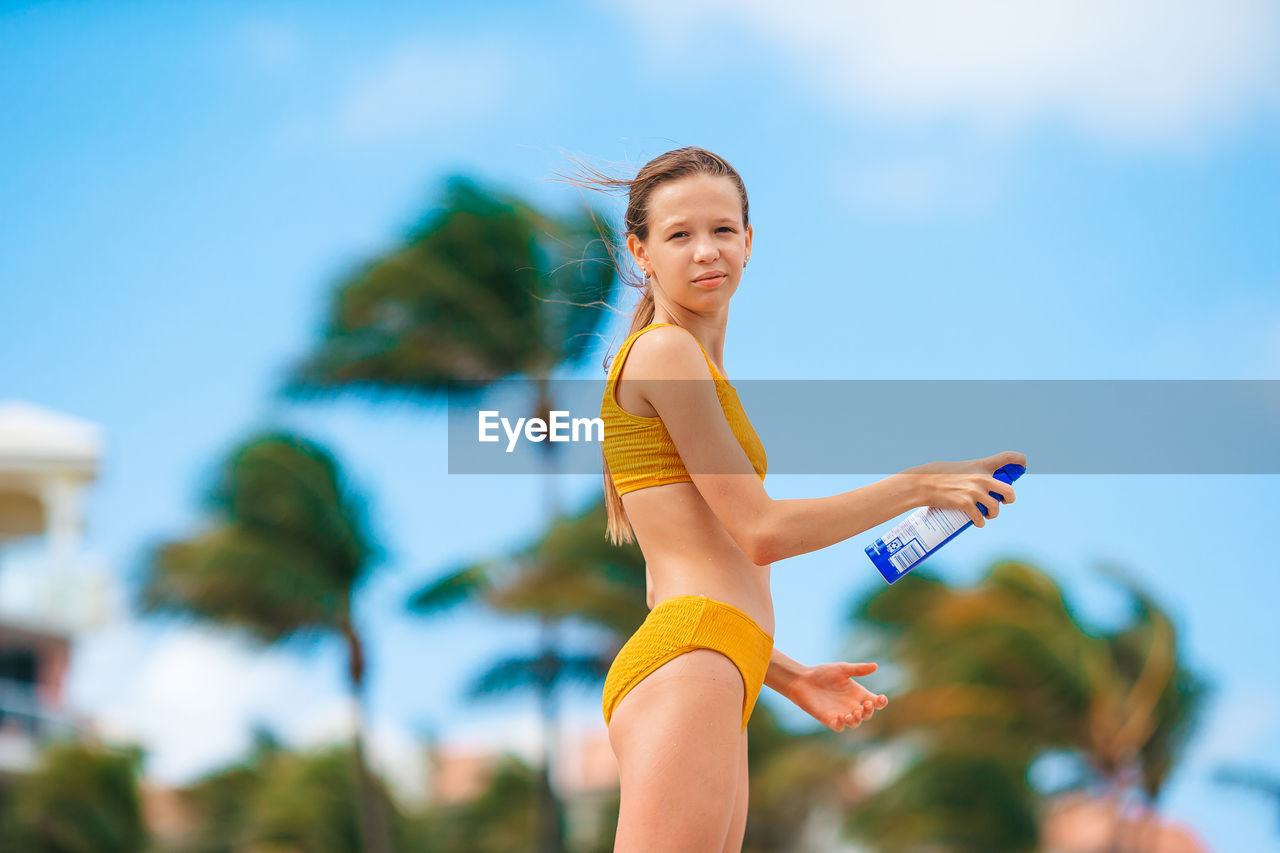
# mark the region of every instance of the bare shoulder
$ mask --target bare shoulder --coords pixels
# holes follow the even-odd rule
[[[711,379],[712,375],[700,345],[691,333],[676,326],[663,326],[646,332],[634,341],[624,367],[628,378],[644,380],[653,379]]]

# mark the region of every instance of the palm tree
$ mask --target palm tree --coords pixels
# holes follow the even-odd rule
[[[339,744],[310,753],[280,753],[270,764],[253,801],[248,826],[250,837],[260,846],[251,849],[280,849],[304,851],[308,853],[362,853],[369,848],[362,843],[363,835],[359,810],[352,808],[352,802],[360,802],[359,785],[350,772],[353,761],[353,747]],[[389,847],[398,851],[404,848],[397,838]],[[392,826],[389,835],[394,838],[398,835]]]
[[[197,826],[173,848],[184,853],[235,853],[246,850],[295,850],[310,853],[360,853],[367,849],[362,842],[358,809],[357,777],[350,772],[353,761],[350,746],[340,745],[297,753],[283,749],[268,732],[255,732],[255,747],[247,760],[212,773],[182,791],[183,798]],[[395,826],[396,851],[411,849],[405,843],[410,838],[408,821]]]
[[[357,391],[435,397],[449,391],[478,393],[497,380],[522,376],[537,383],[537,412],[548,412],[549,377],[556,367],[581,363],[589,349],[616,281],[605,242],[613,238],[607,226],[590,212],[560,219],[544,214],[516,198],[487,191],[466,177],[448,178],[443,206],[426,216],[400,247],[357,268],[338,285],[318,350],[292,369],[281,392],[292,399]]]
[[[427,215],[400,246],[352,271],[338,286],[318,350],[291,370],[280,392],[292,399],[362,391],[438,399],[447,392],[459,403],[475,397],[499,380],[520,377],[533,381],[533,415],[547,420],[554,407],[549,379],[556,367],[576,365],[585,358],[616,282],[610,261],[612,231],[591,212],[557,218],[544,214],[518,198],[487,191],[468,178],[456,175],[446,181],[444,204]],[[560,825],[547,812],[540,833],[540,851],[561,851],[564,845]],[[553,523],[560,513],[554,477],[544,477],[549,518]],[[544,460],[552,467],[554,444],[543,442]],[[550,641],[551,629],[543,628],[544,643]]]
[[[849,829],[870,839],[896,809],[933,808],[907,822],[900,812],[895,819],[912,837],[900,839],[902,849],[931,840],[997,850],[1026,850],[1026,833],[1002,839],[965,840],[959,823],[929,821],[952,801],[945,798],[956,763],[987,760],[992,778],[1007,774],[999,787],[1008,793],[990,804],[989,826],[1026,825],[1037,805],[1019,783],[1038,754],[1062,750],[1078,756],[1087,771],[1081,782],[1101,783],[1117,801],[1136,788],[1152,807],[1182,751],[1207,692],[1208,686],[1180,664],[1172,621],[1143,591],[1112,568],[1104,571],[1126,591],[1134,608],[1130,624],[1115,632],[1089,632],[1076,617],[1052,579],[1025,563],[1001,562],[974,589],[952,589],[926,571],[877,591],[856,605],[852,619],[873,628],[884,656],[901,664],[907,676],[890,713],[876,715],[866,726],[868,738],[903,738],[920,745],[928,760],[906,774],[878,799],[863,805]]]
[[[543,730],[543,757],[536,782],[541,831],[554,826],[554,835],[540,835],[540,844],[564,846],[563,809],[549,781],[556,740],[556,697],[562,688],[575,684],[596,684],[601,682],[620,646],[646,616],[644,560],[636,546],[613,547],[602,534],[605,526],[605,504],[597,497],[582,511],[554,522],[543,536],[505,556],[454,567],[413,595],[408,606],[421,615],[433,614],[469,601],[479,601],[498,613],[535,616],[539,622],[539,645],[534,653],[510,655],[490,665],[468,691],[473,700],[525,690],[536,693]],[[561,623],[572,618],[600,628],[605,636],[600,646],[583,654],[562,650],[558,639]]]
[[[115,750],[77,742],[54,743],[44,749],[35,770],[9,781],[5,788],[3,819],[0,823],[0,851],[19,853],[73,853],[90,850],[105,853],[142,853],[149,841],[143,821],[138,781],[142,755],[139,749]]]
[[[1033,853],[1040,850],[1036,796],[1027,781],[1027,756],[999,746],[986,750],[986,743],[966,745],[948,742],[932,746],[905,768],[893,784],[872,793],[855,804],[844,825],[848,832],[881,853],[912,853],[923,850],[944,850],[950,853]]]
[[[288,433],[268,432],[244,442],[227,459],[205,503],[213,518],[206,528],[187,539],[161,544],[149,556],[141,599],[144,612],[169,613],[209,623],[240,628],[264,643],[276,643],[297,637],[327,635],[339,637],[346,646],[354,722],[352,758],[359,801],[360,826],[366,852],[391,853],[391,840],[385,801],[364,759],[362,712],[365,682],[364,644],[353,620],[353,597],[378,555],[367,533],[361,503],[345,490],[337,463],[324,448]]]

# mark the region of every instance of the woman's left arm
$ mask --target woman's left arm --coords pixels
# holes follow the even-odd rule
[[[873,663],[830,663],[810,667],[802,665],[774,648],[766,674],[765,684],[788,699],[826,726],[839,733],[846,727],[853,728],[871,717],[874,712],[887,706],[887,697],[882,694],[874,694],[853,680],[854,676],[870,675],[878,666]]]
[[[786,698],[793,701],[791,692],[798,681],[802,676],[806,667],[782,653],[775,647],[772,652],[765,678],[765,684]]]

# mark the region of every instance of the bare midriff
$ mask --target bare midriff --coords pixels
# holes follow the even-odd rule
[[[750,560],[716,517],[693,482],[681,482],[643,488],[623,494],[622,502],[652,579],[655,604],[676,595],[703,595],[734,606],[746,613],[769,635],[774,635],[774,618],[770,586],[770,566],[758,566]]]

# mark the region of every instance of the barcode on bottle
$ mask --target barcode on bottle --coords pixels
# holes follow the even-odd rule
[[[923,556],[925,552],[920,546],[917,540],[912,539],[890,557],[891,561],[900,573],[904,572]]]

